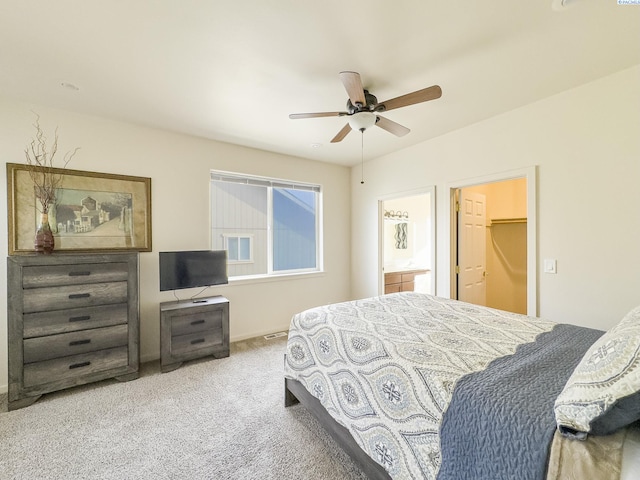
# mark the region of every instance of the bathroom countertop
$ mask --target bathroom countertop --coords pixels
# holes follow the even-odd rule
[[[408,272],[419,271],[430,272],[430,269],[425,267],[411,266],[407,266],[409,267],[385,267],[384,269],[384,273],[403,273]]]

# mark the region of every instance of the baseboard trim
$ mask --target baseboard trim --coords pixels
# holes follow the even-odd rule
[[[234,336],[230,338],[230,343],[246,340],[253,338],[261,337],[272,334],[280,332],[285,332],[288,334],[290,324],[286,324],[278,328],[273,328],[266,330],[256,332],[245,335],[238,336]]]

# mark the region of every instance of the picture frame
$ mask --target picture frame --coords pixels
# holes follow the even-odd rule
[[[49,223],[54,234],[55,244],[54,252],[121,251],[132,251],[149,252],[152,247],[151,208],[151,178],[74,170],[63,168],[48,168],[47,173],[60,175],[61,180],[56,192],[56,200],[48,213]],[[35,232],[40,218],[39,203],[36,197],[30,171],[42,171],[41,168],[23,164],[7,163],[8,221],[9,255],[33,253]]]

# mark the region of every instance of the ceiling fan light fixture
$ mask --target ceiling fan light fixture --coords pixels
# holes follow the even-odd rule
[[[354,114],[349,117],[349,125],[353,130],[362,131],[375,125],[376,121],[376,115],[372,112],[359,112]]]

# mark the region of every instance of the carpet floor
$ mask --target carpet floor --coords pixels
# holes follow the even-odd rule
[[[283,388],[283,358],[287,337],[266,340],[261,337],[231,344],[231,356],[223,359],[210,358],[189,362],[173,372],[161,374],[158,361],[142,365],[140,379],[122,383],[110,380],[45,395],[32,406],[10,412],[6,412],[6,394],[0,397],[4,409],[0,416],[0,478],[16,480],[61,479],[209,479],[214,480],[249,479],[363,480],[367,479],[301,404],[285,408]]]

